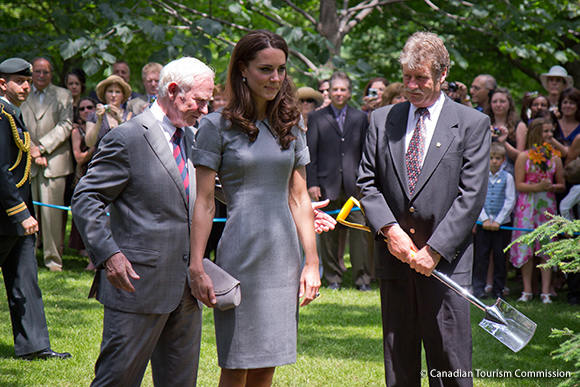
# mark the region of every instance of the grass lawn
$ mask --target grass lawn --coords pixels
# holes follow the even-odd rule
[[[362,293],[350,286],[350,270],[346,274],[345,288],[340,291],[321,290],[322,297],[301,311],[299,328],[298,359],[296,364],[278,368],[274,378],[274,386],[366,387],[384,386],[379,293],[375,282],[372,292]],[[4,286],[0,285],[0,387],[49,386],[88,386],[92,378],[101,338],[103,308],[97,301],[86,299],[93,275],[83,270],[87,263],[87,259],[74,255],[73,250],[65,251],[65,267],[62,273],[52,273],[43,267],[39,267],[39,281],[43,294],[52,347],[58,351],[67,351],[73,353],[73,358],[65,361],[22,361],[14,357],[11,328]],[[515,372],[544,371],[574,371],[573,364],[554,361],[549,354],[559,346],[561,339],[549,338],[551,328],[569,328],[575,331],[580,331],[580,308],[566,304],[564,291],[551,305],[543,305],[537,298],[527,304],[515,303],[522,287],[513,277],[508,281],[513,294],[505,300],[538,324],[536,334],[528,346],[516,354],[511,351],[477,325],[484,315],[479,309],[472,307],[472,323],[474,350],[473,367],[487,373],[504,372],[504,377],[474,377],[476,386],[556,386],[565,379],[517,377]],[[212,312],[205,307],[200,367],[198,381],[200,387],[217,386],[219,375],[215,346]],[[142,386],[153,386],[149,368]],[[423,386],[428,386],[428,378],[423,378]],[[512,377],[505,377],[511,371]]]

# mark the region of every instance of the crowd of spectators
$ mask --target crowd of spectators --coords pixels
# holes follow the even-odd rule
[[[36,58],[33,62],[33,85],[31,95],[23,107],[23,114],[33,140],[33,194],[36,201],[54,205],[69,205],[74,187],[86,171],[89,162],[103,136],[120,124],[139,114],[156,100],[161,63],[147,63],[142,69],[143,95],[136,93],[129,84],[131,71],[127,63],[119,59],[113,66],[112,75],[103,80],[87,95],[85,73],[76,68],[62,77],[62,88],[52,84],[52,66],[46,58]],[[580,188],[566,181],[561,190],[558,176],[563,175],[563,168],[580,156],[580,91],[573,87],[573,80],[562,66],[554,66],[540,77],[547,94],[535,91],[525,93],[518,107],[508,88],[499,86],[491,74],[481,74],[475,77],[469,86],[461,81],[443,82],[442,89],[453,101],[472,107],[489,115],[491,121],[490,136],[504,150],[495,152],[496,159],[502,159],[502,167],[491,175],[506,171],[515,181],[515,187],[521,186],[528,177],[530,164],[529,151],[544,144],[528,144],[530,126],[537,118],[549,123],[554,135],[546,140],[555,152],[554,165],[562,165],[562,170],[548,177],[545,192],[553,192],[555,209],[561,204],[561,214],[568,218],[577,218]],[[43,248],[45,265],[53,271],[61,271],[67,213],[50,207],[42,207],[37,209],[40,215],[40,236],[38,245]],[[334,103],[331,79],[324,79],[314,88],[307,86],[299,87],[297,96],[302,115],[301,125],[308,132],[311,117],[319,117],[324,110],[332,117],[352,99],[350,89]],[[390,83],[385,77],[375,77],[366,82],[360,102],[362,111],[368,116],[377,108],[406,101],[403,83]],[[338,228],[330,250],[338,249],[329,259],[323,251],[322,259],[329,287],[339,289],[345,269],[343,257],[350,231]],[[309,181],[319,185],[320,172],[313,169],[319,161],[317,153],[329,149],[330,154],[343,154],[333,162],[338,171],[343,171],[344,152],[330,147],[328,136],[319,137],[317,125],[316,132],[309,132],[310,148],[313,164],[307,168]],[[474,292],[483,298],[489,293],[505,295],[510,292],[505,285],[505,274],[494,282],[494,265],[497,273],[498,259],[488,257],[484,262],[491,262],[483,280],[474,278]],[[535,293],[541,294],[543,302],[550,302],[562,285],[564,275],[558,274],[538,293],[538,281],[533,282],[533,291],[527,286],[528,268],[524,272],[524,291],[520,301],[531,299]],[[508,216],[495,223],[493,217],[480,216],[480,227],[488,232],[497,227],[521,224],[521,212],[515,204]],[[211,110],[219,110],[229,100],[220,84],[215,87]],[[83,255],[87,255],[74,223],[68,245]],[[578,280],[569,275],[569,302],[578,303]],[[217,225],[212,233],[207,254],[217,246],[223,225]],[[504,247],[520,233],[503,231],[501,239]],[[309,187],[313,199],[326,199],[317,185]],[[341,128],[347,114],[336,121],[338,138],[344,139]],[[516,166],[519,156],[527,160],[519,178]],[[365,263],[356,266],[366,268],[370,259],[368,249],[364,243]],[[368,290],[368,279],[357,281],[357,287]],[[226,207],[216,201],[221,216],[226,217]],[[521,258],[514,257],[518,249],[512,249],[512,262],[521,262]],[[540,263],[543,258],[533,255],[529,262]],[[354,167],[360,161],[356,156],[352,163]],[[368,269],[360,269],[366,279]],[[474,276],[485,272],[479,268]],[[351,247],[351,260],[356,253]],[[87,269],[95,269],[90,263]],[[330,157],[323,156],[326,163]]]

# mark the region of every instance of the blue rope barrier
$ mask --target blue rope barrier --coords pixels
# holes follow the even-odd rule
[[[33,204],[36,205],[59,209],[67,211],[71,211],[71,207],[55,205],[42,203],[41,202],[33,201]],[[500,226],[500,229],[518,231],[530,232],[535,231],[532,229],[523,229],[512,227],[504,226]],[[221,223],[226,222],[227,218],[214,218],[212,222]],[[341,210],[334,210],[326,212],[327,214],[332,215],[338,214]],[[360,211],[361,208],[355,207],[350,211]],[[482,225],[482,222],[477,221],[477,224]]]

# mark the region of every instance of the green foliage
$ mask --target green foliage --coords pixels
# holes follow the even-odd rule
[[[551,337],[556,338],[569,338],[569,340],[563,342],[559,348],[553,352],[553,358],[563,360],[567,362],[573,363],[576,370],[572,372],[572,377],[562,382],[558,387],[572,387],[580,385],[580,335],[576,334],[567,328],[562,330],[557,329],[553,329]]]
[[[580,82],[580,68],[577,64],[580,50],[578,26],[580,15],[580,3],[569,0],[513,0],[441,1],[401,0],[373,8],[365,14],[353,10],[357,7],[367,5],[369,1],[336,2],[336,15],[321,15],[321,6],[331,0],[260,1],[256,0],[198,2],[193,0],[102,0],[96,3],[90,0],[4,0],[0,6],[0,18],[3,32],[0,36],[0,50],[4,57],[19,56],[29,59],[42,54],[52,59],[57,70],[57,78],[74,67],[83,67],[90,77],[89,89],[109,73],[111,63],[120,58],[126,60],[134,72],[149,61],[166,62],[181,55],[191,55],[211,63],[223,80],[232,45],[248,30],[262,28],[276,31],[286,38],[292,50],[289,71],[298,84],[315,85],[315,79],[326,78],[336,68],[349,72],[355,81],[355,94],[372,77],[383,76],[391,81],[400,81],[398,55],[407,37],[417,30],[430,30],[442,36],[450,52],[453,66],[449,79],[469,84],[479,73],[491,73],[517,97],[527,90],[542,90],[538,76],[552,65],[561,64]],[[133,88],[141,89],[139,75],[132,79]],[[329,19],[337,23],[338,29],[328,28]]]
[[[549,268],[557,267],[564,272],[571,273],[576,273],[580,272],[580,237],[578,236],[580,232],[580,220],[571,221],[559,216],[548,214],[550,220],[531,232],[522,236],[510,244],[509,248],[515,243],[520,243],[532,246],[537,242],[541,242],[552,241],[543,244],[538,254],[549,257],[547,263],[540,266]],[[560,338],[570,338],[562,343],[558,349],[554,351],[552,358],[574,363],[576,371],[572,373],[571,377],[558,386],[563,387],[580,386],[580,340],[580,333],[575,333],[566,327],[564,330],[553,329],[551,337]]]

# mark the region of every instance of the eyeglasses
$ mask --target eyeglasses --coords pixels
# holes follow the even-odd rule
[[[82,112],[86,110],[94,110],[95,108],[95,106],[87,106],[85,107],[81,107],[80,106],[79,111]]]
[[[305,103],[303,102],[312,103],[316,103],[316,100],[311,98],[307,99],[300,99],[300,102]]]
[[[47,75],[51,73],[50,71],[38,70],[37,70],[32,71],[36,74],[41,75]]]

